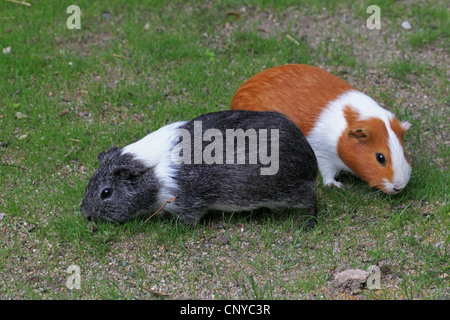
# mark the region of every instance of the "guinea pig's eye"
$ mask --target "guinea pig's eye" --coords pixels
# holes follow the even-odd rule
[[[112,190],[110,188],[106,188],[102,190],[101,195],[101,199],[104,200],[110,197],[111,197],[112,193]]]
[[[386,164],[386,160],[384,155],[380,153],[376,153],[376,160],[384,167]]]

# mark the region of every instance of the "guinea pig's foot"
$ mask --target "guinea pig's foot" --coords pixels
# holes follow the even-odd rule
[[[178,219],[184,224],[188,226],[194,227],[195,226],[198,224],[203,214],[200,212],[188,212],[184,211],[183,213],[178,215]]]
[[[305,229],[308,230],[312,230],[314,227],[317,220],[316,217],[311,217],[306,221],[305,225]]]
[[[309,218],[306,222],[305,224],[305,228],[306,230],[310,230],[313,229],[317,221],[317,214],[318,210],[317,205],[314,205],[313,207],[309,209],[309,213],[310,217]]]
[[[335,180],[330,180],[332,181],[327,181],[323,183],[328,187],[335,187],[340,188],[344,185],[342,183]]]

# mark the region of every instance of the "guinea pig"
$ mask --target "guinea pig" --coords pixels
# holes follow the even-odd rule
[[[305,226],[313,227],[317,214],[316,197],[316,180],[318,172],[317,161],[313,151],[300,129],[285,116],[277,112],[259,112],[239,110],[229,110],[205,114],[189,121],[180,121],[162,127],[138,141],[119,149],[115,147],[98,155],[100,166],[87,185],[81,207],[82,214],[90,221],[98,218],[119,223],[154,211],[174,197],[161,211],[161,215],[172,214],[187,225],[194,225],[209,211],[247,211],[260,208],[278,209],[283,208],[308,208],[309,218]]]
[[[334,179],[341,170],[355,174],[371,186],[390,194],[398,193],[407,185],[411,174],[411,167],[403,145],[403,135],[411,126],[407,121],[400,122],[393,113],[381,107],[371,98],[353,87],[341,79],[317,67],[299,64],[290,64],[267,69],[253,76],[238,89],[232,98],[231,109],[238,109],[258,111],[278,111],[289,117],[301,130],[314,150],[324,185],[341,187],[342,183]]]

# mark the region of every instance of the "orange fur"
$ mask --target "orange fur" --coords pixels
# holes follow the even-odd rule
[[[347,106],[344,110],[344,115],[348,124],[348,130],[343,132],[339,139],[337,150],[338,154],[341,159],[346,159],[345,164],[351,168],[355,174],[367,182],[372,187],[383,188],[383,179],[386,178],[391,182],[394,174],[390,157],[390,151],[387,145],[388,133],[385,125],[383,121],[377,118],[371,118],[364,120],[358,120],[358,113]],[[374,154],[379,153],[384,154],[386,161],[385,168],[378,164]]]
[[[284,113],[301,129],[305,136],[308,136],[322,110],[330,101],[334,100],[341,94],[346,91],[354,89],[353,87],[341,79],[319,68],[307,65],[291,64],[267,69],[253,76],[240,87],[234,95],[231,104],[231,109],[241,109],[259,111],[276,111]]]

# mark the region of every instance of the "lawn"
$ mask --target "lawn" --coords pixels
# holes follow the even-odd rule
[[[0,0],[0,299],[450,299],[450,289],[449,120],[449,13],[446,1],[377,1],[381,11],[381,29],[369,29],[366,24],[368,2],[342,1],[125,1],[24,1],[28,4]],[[227,110],[234,93],[245,80],[263,69],[287,63],[302,63],[318,66],[339,76],[412,125],[404,141],[413,170],[409,184],[400,194],[389,196],[370,188],[356,177],[344,173],[338,178],[346,185],[341,189],[323,187],[320,176],[317,180],[319,217],[316,227],[311,231],[304,230],[305,212],[211,214],[195,227],[180,225],[176,220],[153,217],[136,232],[144,218],[120,224],[96,222],[97,231],[92,234],[79,209],[88,180],[98,166],[97,154],[114,146],[122,147],[171,122],[191,119],[206,112]],[[379,266],[381,274],[381,290],[365,288],[351,292],[336,289],[330,284],[337,273],[349,269],[367,269],[373,265]],[[74,3],[81,9],[80,29],[69,29],[66,22],[72,15],[65,10]],[[69,289],[66,281],[73,275],[66,271],[72,265],[79,266],[80,288]],[[411,29],[401,27],[404,20],[410,23]]]

